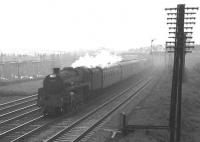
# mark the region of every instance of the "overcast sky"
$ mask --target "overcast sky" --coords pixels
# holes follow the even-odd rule
[[[138,1],[130,0],[0,0],[0,52],[26,52],[33,51],[31,52],[48,51],[71,51],[85,49],[109,48],[116,50],[120,50],[133,48],[137,48],[143,46],[150,46],[151,39],[155,39],[154,44],[164,44],[168,36],[168,31],[165,8],[171,7],[175,7],[179,4],[186,4],[186,7],[191,6],[200,7],[200,0],[136,0]],[[196,43],[200,43],[200,10],[196,16],[197,18],[193,36]]]

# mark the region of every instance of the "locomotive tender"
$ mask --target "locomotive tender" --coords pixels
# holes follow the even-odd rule
[[[73,107],[83,104],[87,100],[96,94],[98,94],[97,92],[119,82],[126,79],[139,72],[143,68],[147,65],[147,59],[141,59],[139,60],[133,60],[119,63],[111,65],[105,68],[95,67],[97,68],[76,67],[78,68],[66,67],[61,70],[58,68],[54,68],[53,74],[46,76],[43,82],[43,87],[38,89],[38,98],[37,103],[39,107],[41,107],[44,115],[60,114],[63,112],[68,112],[73,109]]]

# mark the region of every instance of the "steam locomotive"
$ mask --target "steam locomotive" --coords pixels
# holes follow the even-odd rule
[[[45,77],[43,83],[43,87],[38,89],[38,94],[37,105],[42,109],[44,116],[59,114],[71,111],[75,107],[84,103],[98,92],[110,86],[128,78],[137,73],[148,64],[146,59],[141,59],[139,60],[134,60],[123,62],[117,63],[104,68],[97,67],[93,68],[80,67],[74,68],[70,67],[66,67],[61,70],[55,67],[53,73]]]

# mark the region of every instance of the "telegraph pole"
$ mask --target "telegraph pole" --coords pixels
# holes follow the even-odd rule
[[[164,10],[175,11],[177,12],[171,12],[166,14],[169,15],[173,15],[177,17],[166,18],[168,19],[166,20],[174,20],[177,22],[169,22],[166,24],[175,25],[177,26],[173,27],[169,27],[170,30],[176,30],[173,32],[169,32],[169,34],[174,34],[175,36],[168,38],[172,38],[175,40],[173,41],[166,42],[166,48],[171,50],[167,50],[169,51],[167,52],[174,53],[174,63],[173,68],[172,85],[171,94],[170,115],[170,119],[169,123],[170,131],[170,142],[180,142],[181,134],[181,110],[182,90],[182,83],[185,65],[185,54],[191,50],[187,50],[194,47],[195,46],[192,46],[186,45],[189,43],[194,43],[193,41],[188,42],[187,39],[191,39],[192,37],[187,35],[193,33],[191,32],[186,32],[183,30],[191,29],[194,27],[185,27],[185,24],[196,24],[193,22],[185,22],[186,19],[192,20],[196,18],[194,17],[188,17],[188,15],[192,15],[197,13],[191,12],[184,12],[187,10],[198,10],[198,8],[193,7],[189,8],[189,7],[186,8],[184,4],[181,4],[177,5],[177,8],[167,8]]]
[[[171,95],[170,110],[169,123],[166,127],[166,125],[130,125],[127,123],[127,119],[126,114],[122,113],[121,115],[122,121],[122,134],[126,134],[129,132],[133,132],[138,129],[156,129],[169,130],[170,134],[170,142],[181,142],[181,110],[182,88],[182,83],[185,64],[185,54],[191,52],[190,48],[194,48],[194,46],[191,46],[190,43],[195,43],[192,41],[188,41],[188,39],[191,39],[191,36],[187,36],[193,32],[183,31],[189,29],[193,29],[193,27],[185,26],[185,24],[194,24],[194,22],[187,22],[184,20],[193,20],[196,18],[194,17],[188,17],[188,15],[192,15],[197,13],[191,12],[184,12],[187,10],[197,10],[199,9],[194,7],[192,8],[188,8],[187,6],[186,8],[184,4],[180,4],[175,8],[167,8],[164,10],[176,11],[174,12],[167,13],[167,15],[171,15],[175,17],[167,18],[169,20],[173,20],[176,22],[169,22],[166,24],[174,25],[176,25],[168,28],[175,31],[171,32],[168,33],[173,34],[175,35],[171,37],[168,37],[173,39],[173,41],[170,41],[166,42],[166,51],[169,53],[174,53],[174,62],[173,67],[172,84]],[[152,41],[151,39],[151,47],[152,45],[153,39]]]

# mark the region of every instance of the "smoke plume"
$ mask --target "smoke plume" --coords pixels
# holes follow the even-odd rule
[[[88,54],[88,52],[85,56],[81,57],[77,60],[70,66],[74,67],[78,67],[82,66],[90,68],[96,67],[100,67],[103,68],[108,67],[108,66],[121,61],[122,59],[123,58],[117,55],[113,54],[112,55],[109,51],[105,50],[102,50],[98,52],[94,55],[93,56]]]

